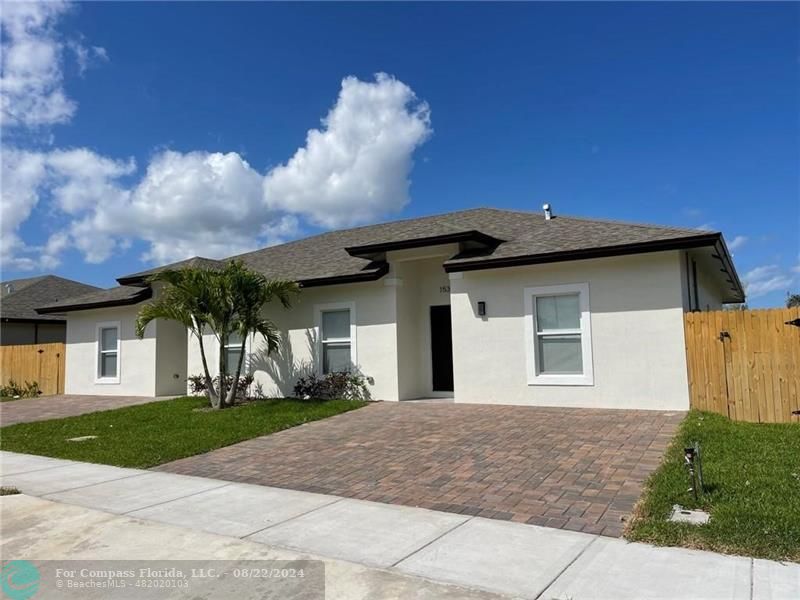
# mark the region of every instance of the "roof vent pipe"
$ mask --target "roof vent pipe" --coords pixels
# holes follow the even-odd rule
[[[552,218],[552,214],[551,207],[549,203],[545,203],[542,207],[544,211],[545,219],[547,220],[551,220]]]

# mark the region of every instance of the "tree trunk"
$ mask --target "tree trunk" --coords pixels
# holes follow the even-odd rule
[[[206,391],[212,408],[219,408],[219,397],[217,394],[213,384],[213,379],[210,374],[204,347],[202,329],[196,319],[192,316],[196,331],[195,334],[198,339],[202,364],[204,372],[206,387]]]
[[[219,363],[219,383],[218,388],[219,408],[226,408],[226,354],[225,347],[227,344],[227,334],[220,334]]]
[[[236,396],[238,389],[239,379],[244,358],[247,336],[243,336],[237,365],[234,378],[230,389],[227,396],[226,401],[229,406],[235,402]]]

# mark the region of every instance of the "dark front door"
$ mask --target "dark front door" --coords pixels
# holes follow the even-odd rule
[[[432,370],[433,376],[432,387],[433,391],[453,391],[453,366],[452,343],[451,311],[449,305],[430,306],[431,338]]]

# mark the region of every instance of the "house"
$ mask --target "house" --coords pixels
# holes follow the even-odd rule
[[[358,366],[370,380],[372,397],[386,401],[451,396],[457,402],[612,408],[688,409],[689,403],[683,321],[685,311],[716,309],[724,303],[743,302],[744,292],[721,233],[552,215],[548,207],[544,214],[483,208],[331,232],[233,257],[270,277],[297,280],[304,290],[293,309],[270,306],[267,310],[287,342],[280,356],[265,356],[260,340],[248,340],[246,366],[265,395],[289,395],[299,375]],[[134,337],[134,322],[138,307],[156,293],[146,282],[147,276],[160,269],[194,265],[209,267],[222,263],[200,257],[119,278],[119,287],[43,307],[40,313],[62,312],[68,315],[66,382],[67,393],[158,395],[185,392],[186,376],[202,373],[197,343],[175,322],[155,322],[141,341]],[[209,334],[210,364],[216,364],[215,347]],[[236,339],[227,351],[236,354]]]
[[[34,308],[42,305],[56,302],[100,289],[90,285],[52,275],[45,275],[36,277],[0,282],[0,345],[18,345],[60,342],[66,342],[66,317],[62,314],[38,314]]]

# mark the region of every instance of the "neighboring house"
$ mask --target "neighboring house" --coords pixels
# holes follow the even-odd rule
[[[704,231],[483,208],[327,233],[234,257],[270,277],[297,280],[305,289],[290,311],[275,305],[267,309],[287,343],[280,356],[264,356],[262,340],[248,340],[246,367],[266,395],[287,395],[300,375],[358,366],[370,379],[373,398],[387,400],[451,396],[458,402],[617,408],[687,409],[689,405],[683,318],[684,311],[713,309],[744,300],[744,292],[721,234]],[[43,308],[42,313],[68,313],[67,393],[155,395],[184,392],[186,376],[202,372],[197,343],[178,324],[159,321],[148,327],[144,341],[134,338],[134,323],[138,307],[154,293],[144,280],[159,268],[119,278],[120,287]],[[197,258],[167,266],[223,264],[219,261]],[[209,364],[216,364],[216,346],[208,335]]]
[[[52,275],[45,275],[30,278],[11,280],[0,283],[0,345],[19,345],[58,342],[66,342],[66,317],[62,314],[40,314],[36,312],[35,307],[60,301],[92,291],[96,291],[100,288]]]

